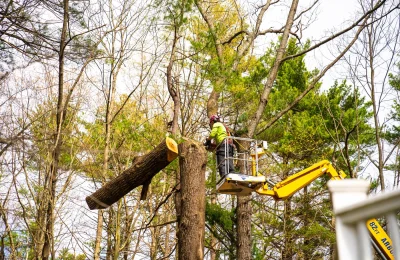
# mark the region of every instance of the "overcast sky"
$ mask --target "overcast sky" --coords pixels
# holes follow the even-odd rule
[[[309,27],[304,30],[302,36],[302,41],[309,39],[312,43],[316,43],[332,35],[333,32],[337,32],[353,23],[356,18],[358,19],[361,14],[356,14],[358,4],[357,0],[337,0],[333,1],[327,0],[322,0],[313,8],[313,12],[308,12],[306,16],[310,21]],[[329,63],[333,58],[331,51],[335,50],[335,44],[328,44],[325,46],[321,47],[314,51],[307,54],[306,59],[307,65],[310,70],[316,68],[321,69]],[[289,9],[289,5],[291,1],[286,1],[280,6],[275,6],[269,10],[262,23],[262,29],[272,28],[276,29],[280,28],[286,21],[287,13]],[[270,35],[266,37],[259,38],[256,42],[256,53],[260,54],[264,52],[265,48],[269,47],[270,41],[272,40],[276,41],[276,35]],[[334,78],[339,78],[336,67],[326,74],[322,81],[324,82],[324,87],[328,87],[333,84]],[[314,0],[308,0],[306,1],[300,1],[297,13],[309,7]],[[349,36],[355,34],[350,32]],[[305,23],[304,17],[302,22]]]

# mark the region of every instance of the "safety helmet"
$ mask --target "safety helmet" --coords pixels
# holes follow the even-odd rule
[[[212,115],[210,118],[210,123],[219,121],[220,119],[221,118],[217,115]]]

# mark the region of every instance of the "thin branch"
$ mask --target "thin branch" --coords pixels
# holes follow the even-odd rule
[[[369,11],[364,14],[364,15],[351,25],[345,29],[320,42],[309,48],[308,49],[293,55],[288,56],[283,59],[282,62],[291,59],[301,56],[317,48],[334,39],[341,35],[342,35],[356,27],[360,25],[358,24],[367,17],[368,17],[374,12],[382,6],[387,0],[383,0],[383,1],[379,3],[373,8]]]
[[[161,206],[166,203],[171,196],[177,191],[177,188],[179,184],[178,182],[167,195],[164,200],[159,203],[155,209],[154,212],[153,216],[151,218],[146,225],[145,229],[146,228],[149,227],[150,224],[153,219],[155,218],[158,211]]]
[[[343,51],[336,57],[334,61],[333,61],[324,68],[318,76],[316,76],[310,84],[308,88],[304,91],[290,104],[284,109],[281,111],[266,124],[257,134],[259,134],[267,129],[285,114],[291,109],[298,103],[302,100],[304,96],[308,94],[311,90],[315,88],[315,87],[319,81],[332,66],[343,57],[346,52],[350,49],[357,40],[360,34],[363,30],[365,27],[365,25],[369,16],[366,16],[362,26],[361,25],[353,39]]]
[[[144,230],[150,228],[154,228],[162,226],[164,226],[176,223],[178,221],[176,220],[173,220],[169,221],[162,223],[154,225],[147,225],[144,227],[139,228],[131,230],[131,232],[134,232]]]

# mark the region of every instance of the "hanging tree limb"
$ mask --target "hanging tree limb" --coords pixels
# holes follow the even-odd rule
[[[105,209],[117,201],[138,186],[143,185],[145,189],[151,181],[152,178],[160,171],[170,164],[178,155],[178,147],[176,141],[168,137],[164,140],[151,151],[145,155],[135,158],[133,165],[117,177],[108,182],[98,190],[92,194],[85,198],[90,209]],[[142,197],[145,197],[144,192],[142,192]]]

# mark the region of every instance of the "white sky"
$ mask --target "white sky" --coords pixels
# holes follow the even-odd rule
[[[310,21],[309,27],[302,31],[302,41],[305,42],[307,38],[314,44],[332,35],[333,32],[337,32],[353,23],[355,19],[359,17],[356,13],[358,4],[357,0],[337,0],[333,1],[327,0],[322,0],[313,8],[314,12],[310,12],[306,15]],[[287,13],[289,8],[288,4],[292,1],[286,1],[285,5],[271,7],[267,14],[263,20],[262,29],[272,28],[277,29],[281,27],[286,21]],[[310,70],[316,68],[321,69],[328,64],[332,57],[328,48],[333,48],[332,44],[328,44],[327,46],[320,47],[315,51],[311,52],[306,55],[306,59],[307,65]],[[269,45],[271,39],[276,40],[276,35],[271,35],[261,39],[261,38],[256,41],[257,49],[257,53],[262,53]],[[335,68],[330,70],[323,79],[324,85],[330,86],[338,76]],[[304,1],[300,1],[297,13],[298,13],[311,5],[314,0],[308,0]],[[301,22],[306,23],[305,18]],[[348,35],[352,35],[350,31]]]
[[[352,24],[360,16],[356,14],[358,4],[356,0],[340,0],[334,1],[322,0],[317,8],[317,12],[316,19],[304,33],[304,39],[308,38],[313,42],[317,42],[330,36],[335,32],[338,32]],[[330,53],[333,46],[331,43],[311,53],[306,56],[307,65],[309,69],[316,68],[320,69],[325,66],[331,61],[333,57]],[[335,79],[340,78],[340,71],[341,73],[340,66],[336,66],[329,71],[327,73],[322,80],[324,88],[332,85]],[[353,35],[350,31],[347,35]]]

